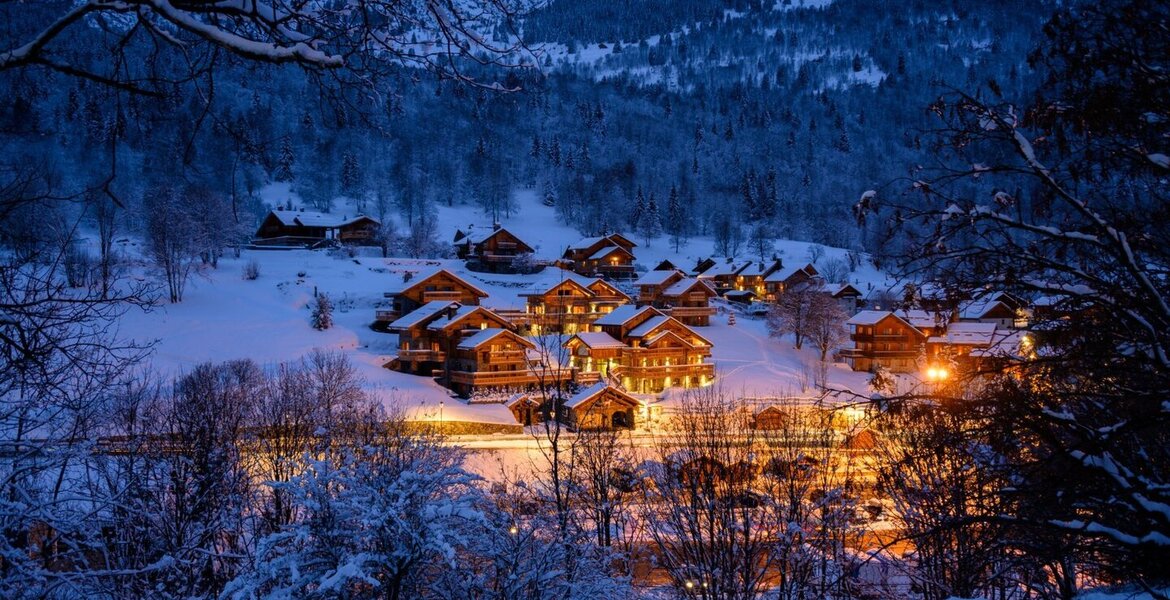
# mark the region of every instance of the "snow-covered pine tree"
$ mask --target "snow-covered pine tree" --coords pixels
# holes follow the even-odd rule
[[[332,313],[333,309],[332,303],[327,294],[321,293],[316,296],[314,305],[312,309],[312,328],[319,330],[326,330],[332,327],[333,323]]]
[[[662,228],[661,215],[658,208],[654,194],[650,193],[646,210],[641,220],[639,230],[648,243],[662,234]]]
[[[294,177],[293,169],[295,164],[295,156],[290,135],[284,135],[282,139],[280,152],[274,177],[278,182],[288,182],[293,181]]]
[[[646,205],[644,193],[641,187],[639,186],[636,194],[634,207],[630,214],[629,223],[630,229],[635,231],[639,230],[639,226],[646,211]]]

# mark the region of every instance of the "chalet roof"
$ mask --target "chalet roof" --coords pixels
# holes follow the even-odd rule
[[[886,318],[890,316],[901,319],[889,311],[871,310],[862,310],[857,313],[845,323],[849,325],[870,326],[875,325]]]
[[[582,390],[565,401],[564,405],[571,409],[575,409],[589,402],[609,390],[616,394],[623,403],[633,407],[640,405],[636,399],[625,392],[602,381]]]
[[[629,332],[629,336],[638,338],[646,336],[658,327],[666,323],[670,318],[663,315],[658,315],[650,318],[640,324]]]
[[[777,263],[780,261],[774,261],[770,262],[750,262],[743,271],[738,274],[745,276],[763,276],[781,268],[783,268]]]
[[[434,277],[444,273],[456,281],[460,282],[472,291],[474,295],[483,298],[489,297],[489,294],[466,280],[445,269],[437,269],[426,274],[412,278],[411,281],[404,283],[397,289],[387,292],[387,296],[397,294],[401,294],[422,285]]]
[[[535,405],[539,405],[539,401],[533,398],[531,394],[522,392],[514,394],[504,401],[504,405],[509,408],[512,408],[522,403]]]
[[[639,308],[631,304],[626,304],[617,307],[609,313],[594,321],[594,325],[602,325],[617,326],[624,325],[631,320],[645,311],[651,311],[657,315],[662,315],[659,311],[649,306]]]
[[[534,286],[531,291],[518,294],[523,297],[539,296],[543,296],[551,292],[561,286],[566,284],[577,287],[584,291],[587,295],[595,295],[595,292],[588,287],[591,283],[586,279],[570,272],[565,272],[565,276],[554,279],[544,279],[534,282]]]
[[[997,328],[995,323],[960,323],[951,323],[944,334],[940,336],[932,336],[928,341],[947,344],[960,345],[990,346],[994,340]]]
[[[657,270],[647,272],[634,282],[634,285],[640,286],[647,285],[659,286],[664,284],[674,277],[683,275],[677,270]]]
[[[852,285],[845,283],[846,284],[837,283],[835,284],[823,284],[820,289],[822,291],[834,297],[840,297],[850,295],[861,296],[861,291]]]
[[[663,295],[668,296],[678,296],[688,292],[696,286],[702,286],[703,290],[714,296],[715,292],[708,284],[696,278],[684,278],[663,291]]]
[[[673,337],[687,346],[693,347],[695,345],[683,338],[673,331],[669,330],[661,332],[654,336],[644,341],[644,347],[651,347],[664,338],[669,337]]]
[[[939,327],[940,323],[945,323],[945,320],[939,318],[939,314],[917,309],[909,309],[907,310],[898,311],[897,315],[906,322],[918,329]]]
[[[594,349],[613,348],[623,348],[627,345],[607,334],[603,332],[578,332],[573,336],[581,340],[581,342],[590,348]]]
[[[567,247],[568,250],[579,250],[581,251],[586,250],[607,239],[606,237],[597,236],[593,237],[586,237],[572,244]]]
[[[457,348],[461,350],[473,350],[486,343],[502,335],[506,335],[516,340],[527,347],[531,348],[536,347],[532,342],[506,329],[496,328],[487,328],[480,331],[473,335],[466,338],[459,343]]]
[[[599,295],[616,295],[626,299],[627,301],[631,300],[629,296],[612,284],[600,278],[596,278],[588,282],[587,287],[592,290],[596,287],[604,288],[607,292],[603,293],[595,290],[593,291]]]
[[[992,341],[986,348],[975,348],[970,352],[970,356],[975,357],[995,357],[1012,356],[1019,353],[1024,340],[1026,336],[1025,332],[1014,330],[1008,331],[1002,330],[998,330],[993,337]]]
[[[785,282],[796,274],[800,273],[812,278],[816,276],[815,270],[811,272],[807,269],[810,265],[795,267],[787,267],[778,269],[770,274],[765,278],[765,282],[774,283],[780,283]]]
[[[1002,301],[994,298],[993,296],[987,295],[979,298],[961,303],[959,307],[959,319],[979,319],[984,317],[998,307],[1002,307],[1011,311],[1011,309]]]
[[[441,317],[428,325],[428,330],[439,331],[463,320],[467,317],[478,311],[482,311],[496,317],[502,322],[507,322],[504,318],[497,315],[488,308],[480,306],[460,306],[453,315]]]
[[[313,211],[283,210],[274,210],[270,212],[285,226],[297,226],[335,228],[354,223],[366,219],[381,224],[377,219],[361,214],[353,216],[324,213]]]
[[[397,330],[404,331],[417,326],[429,319],[435,317],[444,311],[451,307],[460,308],[460,303],[451,301],[432,301],[424,304],[415,310],[399,318],[388,325],[389,330]]]
[[[601,248],[588,258],[587,260],[600,260],[616,252],[619,252],[633,257],[632,253],[624,248],[614,245],[616,246],[606,246]]]
[[[701,276],[707,278],[721,276],[736,275],[748,266],[747,264],[725,263],[719,263],[702,272]]]

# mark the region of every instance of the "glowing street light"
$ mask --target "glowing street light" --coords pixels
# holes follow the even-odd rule
[[[933,382],[941,382],[946,380],[949,378],[950,374],[947,368],[939,366],[931,366],[926,369],[925,374],[927,380]]]

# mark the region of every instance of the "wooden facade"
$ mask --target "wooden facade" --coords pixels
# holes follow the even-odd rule
[[[632,302],[628,296],[604,280],[580,281],[570,278],[566,278],[542,291],[520,294],[526,300],[525,313],[528,332],[533,335],[542,335],[548,333],[562,333],[569,334],[587,330],[592,323],[618,306]]]
[[[707,284],[699,279],[686,277],[680,270],[660,270],[647,273],[634,283],[638,288],[637,306],[651,306],[689,326],[708,326],[715,310],[710,304],[710,299],[716,295],[715,291]]]
[[[812,263],[799,267],[779,268],[768,274],[763,280],[763,292],[761,296],[765,301],[774,302],[787,290],[803,286],[818,286],[823,284],[823,279]]]
[[[580,275],[589,276],[599,276],[614,279],[631,279],[635,276],[633,250],[635,243],[619,234],[611,234],[603,237],[586,238],[568,247],[563,254],[563,258],[569,268]]]
[[[300,210],[272,210],[262,221],[255,234],[254,243],[260,245],[273,245],[306,246],[328,240],[335,240],[341,243],[354,244],[372,243],[376,237],[381,224],[378,220],[365,215],[347,216]]]
[[[919,311],[903,311],[895,312],[866,310],[859,312],[846,323],[851,329],[850,337],[854,346],[842,349],[841,355],[854,371],[873,371],[881,366],[893,372],[914,372],[923,367],[921,363],[929,358],[927,344],[928,338],[946,329],[944,324],[936,314]]]
[[[398,370],[418,374],[431,374],[436,370],[445,370],[454,348],[465,338],[489,328],[510,328],[511,324],[507,320],[490,310],[480,306],[462,306],[457,302],[431,301],[388,325],[388,331],[398,334],[398,352],[396,360]]]
[[[477,269],[492,272],[514,272],[517,257],[535,252],[533,248],[510,231],[495,224],[492,228],[469,228],[467,232],[461,230],[456,233],[454,244],[457,256],[462,259],[476,263]]]
[[[557,365],[543,363],[534,343],[507,328],[487,328],[461,340],[454,348],[440,380],[459,395],[469,396],[482,391],[509,390],[521,390],[557,386],[570,380],[573,372]]]
[[[658,393],[670,387],[692,388],[708,384],[714,379],[714,364],[705,361],[711,356],[712,344],[687,326],[652,307],[637,307],[625,305],[596,321],[592,327],[594,331],[576,334],[564,343],[579,382],[605,379],[619,384],[625,389],[635,393]]]
[[[462,305],[478,305],[481,299],[488,297],[486,292],[452,273],[444,269],[422,276],[413,278],[409,281],[404,283],[402,288],[391,292],[387,292],[383,295],[392,301],[390,310],[376,310],[376,322],[383,324],[389,323],[416,310],[429,302],[438,301],[458,302]]]
[[[636,425],[636,416],[641,404],[638,400],[622,390],[604,382],[600,382],[582,390],[564,401],[558,412],[558,417],[575,430],[600,429],[633,429]]]

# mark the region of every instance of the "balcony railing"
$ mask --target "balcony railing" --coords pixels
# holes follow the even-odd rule
[[[488,372],[451,371],[451,382],[465,385],[493,387],[498,386],[527,385],[541,383],[551,383],[570,380],[572,376],[572,371],[568,369],[540,371],[528,370]],[[442,371],[435,371],[438,376],[442,375]]]
[[[442,291],[437,290],[433,291],[423,291],[423,303],[434,301],[457,301],[461,299],[462,293],[458,291]]]
[[[702,376],[715,377],[715,365],[710,363],[699,363],[701,364],[646,366],[635,366],[617,365],[613,367],[613,372],[619,376],[644,377],[663,377]]]
[[[676,306],[666,311],[671,317],[680,318],[710,316],[715,314],[716,310],[714,307],[680,307]]]
[[[375,310],[375,320],[379,322],[384,322],[388,323],[396,320],[399,316],[398,311],[390,310]]]
[[[437,350],[419,349],[406,349],[398,351],[398,359],[402,361],[427,362],[443,362],[446,358],[445,352]]]

